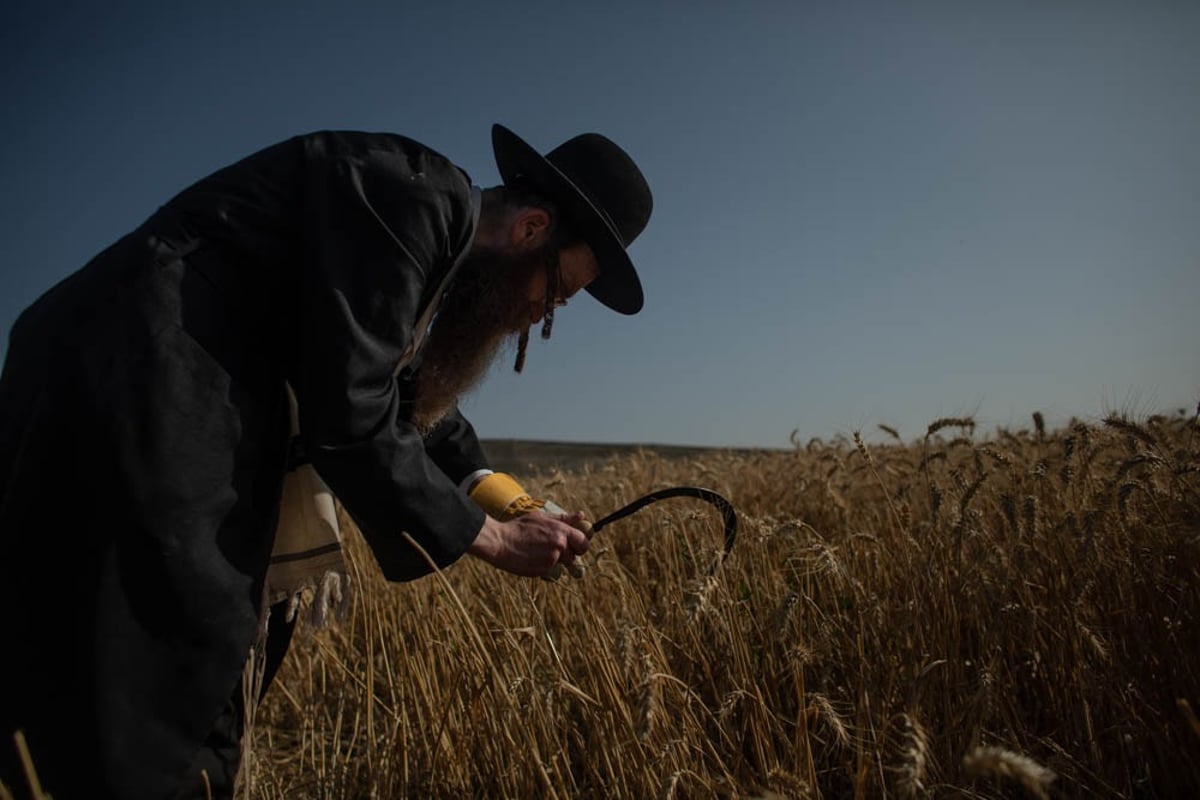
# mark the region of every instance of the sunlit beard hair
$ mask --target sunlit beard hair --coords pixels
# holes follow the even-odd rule
[[[494,251],[473,254],[464,261],[443,301],[432,328],[417,375],[416,397],[412,420],[423,437],[429,435],[455,404],[483,378],[504,343],[516,334],[528,334],[528,288],[535,270],[544,268],[552,251],[541,250],[518,257]]]

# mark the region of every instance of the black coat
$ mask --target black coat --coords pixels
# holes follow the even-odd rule
[[[321,132],[282,142],[203,179],[171,200],[138,228],[45,294],[14,324],[0,388],[0,561],[0,735],[23,727],[50,792],[67,799],[80,784],[88,797],[152,798],[171,792],[239,678],[260,619],[263,581],[271,548],[286,455],[286,380],[298,395],[306,454],[358,524],[389,579],[409,580],[429,570],[398,533],[408,531],[441,566],[463,554],[485,519],[455,484],[486,462],[470,424],[457,411],[424,443],[410,422],[413,376],[392,377],[422,310],[473,235],[479,200],[467,176],[444,158],[411,140],[388,134]]]

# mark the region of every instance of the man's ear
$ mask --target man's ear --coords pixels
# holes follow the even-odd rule
[[[527,207],[520,210],[514,217],[510,230],[510,242],[514,249],[522,252],[534,250],[541,246],[548,240],[551,224],[551,218],[548,212],[543,209],[535,207]]]

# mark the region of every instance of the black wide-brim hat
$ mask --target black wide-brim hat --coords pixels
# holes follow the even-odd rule
[[[603,304],[623,314],[634,314],[641,310],[644,300],[641,282],[626,249],[645,227],[651,214],[653,202],[648,184],[631,157],[606,137],[592,132],[576,136],[543,156],[509,129],[497,124],[492,127],[492,144],[499,172],[506,185],[520,184],[528,187],[556,204],[569,230],[590,245],[599,265],[599,274],[586,290]]]

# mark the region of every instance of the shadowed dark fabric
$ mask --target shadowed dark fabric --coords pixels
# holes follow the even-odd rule
[[[455,484],[486,461],[469,423],[455,411],[424,443],[410,422],[414,380],[392,374],[435,287],[474,235],[469,178],[440,155],[410,140],[389,134],[319,132],[282,142],[197,182],[26,310],[13,328],[0,386],[0,619],[7,651],[0,660],[0,737],[8,750],[13,729],[24,728],[47,790],[58,799],[171,797],[228,700],[256,635],[286,456],[288,417],[284,381],[297,391],[306,454],[359,525],[388,578],[406,581],[429,569],[399,535],[406,530],[443,566],[465,553],[485,518]],[[11,759],[4,758],[3,781],[14,784]]]

